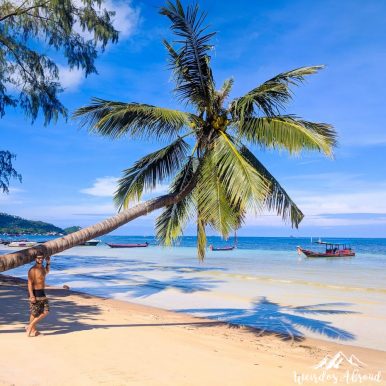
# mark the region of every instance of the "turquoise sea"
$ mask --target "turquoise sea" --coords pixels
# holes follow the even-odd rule
[[[237,249],[230,251],[208,251],[204,262],[199,262],[196,256],[196,237],[183,237],[178,246],[167,248],[158,246],[154,237],[130,236],[105,236],[97,247],[78,246],[52,257],[52,270],[47,279],[47,284],[57,286],[68,285],[71,289],[99,296],[124,300],[226,321],[238,325],[244,325],[291,336],[308,336],[345,341],[349,343],[386,350],[386,339],[380,340],[386,321],[386,239],[347,238],[343,239],[325,238],[324,241],[343,242],[351,244],[357,255],[351,258],[330,258],[308,259],[297,254],[296,247],[319,249],[319,245],[311,244],[311,238],[238,237]],[[104,243],[138,243],[147,241],[150,247],[130,249],[111,249]],[[9,275],[26,278],[30,265],[5,272]],[[233,239],[223,241],[217,237],[208,237],[208,243],[217,246],[232,245]],[[0,253],[7,253],[14,249],[0,245]]]
[[[179,245],[172,248],[159,247],[155,238],[151,236],[105,236],[100,238],[102,242],[96,247],[78,247],[91,254],[95,251],[104,251],[105,259],[112,255],[110,264],[116,264],[121,265],[122,260],[116,260],[113,256],[117,251],[125,256],[130,256],[140,263],[145,263],[144,259],[150,259],[156,263],[155,268],[172,264],[178,266],[195,268],[204,270],[215,268],[234,273],[256,275],[267,278],[278,278],[292,280],[303,280],[371,289],[386,289],[386,239],[364,238],[326,238],[322,241],[343,242],[350,244],[356,252],[356,256],[352,258],[308,259],[298,255],[295,248],[299,245],[307,249],[323,250],[323,247],[312,243],[310,238],[256,237],[237,237],[237,249],[230,251],[207,251],[207,256],[203,264],[196,259],[196,237],[190,236],[181,238]],[[60,270],[99,265],[105,262],[100,257],[96,259],[85,259],[72,255],[73,249],[62,253],[62,258],[58,259],[56,268]],[[142,243],[146,241],[150,243],[148,248],[126,249],[112,250],[104,243]],[[218,237],[208,237],[208,245],[219,247],[233,245],[234,239],[225,241]],[[24,273],[26,267],[8,271],[16,276]],[[41,236],[29,237],[30,240],[43,240],[48,238]],[[2,253],[14,250],[0,245],[0,249]]]

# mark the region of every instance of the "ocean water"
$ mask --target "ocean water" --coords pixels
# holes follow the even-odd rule
[[[319,249],[309,238],[267,238],[239,237],[236,250],[230,251],[208,251],[204,262],[199,262],[196,255],[196,237],[183,237],[178,246],[167,248],[158,246],[154,237],[106,236],[101,238],[102,242],[97,247],[78,246],[52,257],[52,269],[46,284],[58,286],[67,285],[72,289],[103,297],[108,297],[203,316],[236,324],[249,326],[279,334],[287,334],[291,336],[306,336],[345,341],[349,343],[386,350],[386,341],[380,339],[386,320],[386,239],[325,239],[325,241],[350,243],[356,253],[356,257],[310,259],[298,255],[296,248],[300,244],[303,248]],[[146,248],[122,249],[111,249],[104,242],[126,243],[134,243],[147,241],[151,244]],[[5,272],[10,275],[26,278],[30,265]],[[231,245],[233,240],[224,241],[216,237],[208,237],[208,243],[217,246]],[[0,245],[0,253],[7,253],[12,249]]]

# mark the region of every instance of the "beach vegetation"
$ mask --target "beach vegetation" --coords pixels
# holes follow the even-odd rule
[[[70,234],[74,232],[78,231],[82,229],[82,227],[78,226],[73,226],[65,228],[63,230],[64,235],[65,234]]]
[[[11,234],[15,235],[24,234],[65,234],[64,230],[52,224],[40,221],[31,220],[25,219],[21,217],[8,214],[4,213],[0,213],[0,233],[5,234]]]
[[[23,0],[5,0],[0,2],[0,117],[5,115],[7,108],[19,107],[33,123],[41,112],[46,125],[62,116],[67,119],[67,110],[59,99],[58,94],[63,91],[60,78],[59,63],[63,56],[70,70],[75,68],[84,70],[85,76],[96,72],[95,61],[99,52],[104,50],[108,43],[115,43],[118,39],[118,32],[112,24],[113,12],[104,9],[102,0]],[[6,151],[2,151],[0,155],[7,158],[8,162],[5,166],[0,162],[0,172],[9,177],[7,170],[12,170],[12,159]],[[3,178],[0,188],[6,193],[10,182],[7,178]]]
[[[21,182],[22,178],[20,174],[13,168],[12,160],[16,158],[16,156],[8,151],[0,151],[0,190],[4,193],[9,193],[9,185],[11,179],[16,179]]]

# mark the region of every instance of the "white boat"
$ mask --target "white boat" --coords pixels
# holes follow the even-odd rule
[[[96,246],[99,242],[100,244],[101,240],[91,239],[93,240],[89,240],[81,244],[78,245],[82,246]]]
[[[37,242],[31,241],[15,241],[8,244],[8,247],[32,247],[38,244]]]

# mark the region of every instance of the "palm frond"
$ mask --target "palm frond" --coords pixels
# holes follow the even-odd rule
[[[258,210],[262,210],[262,206],[269,190],[269,183],[264,176],[260,175],[252,165],[246,160],[230,137],[222,131],[219,136],[215,141],[213,151],[217,168],[217,173],[223,185],[226,189],[226,194],[230,201],[232,207],[235,208],[238,204],[240,211],[244,211],[246,207],[253,207]]]
[[[205,13],[198,14],[199,8],[197,4],[187,7],[186,13],[182,6],[180,1],[176,0],[175,3],[168,1],[167,5],[161,8],[160,13],[168,17],[172,23],[171,28],[178,39],[183,38],[175,42],[180,46],[176,51],[168,42],[163,41],[170,55],[170,65],[174,72],[176,84],[175,90],[180,99],[186,102],[192,102],[201,109],[206,106],[210,106],[210,101],[213,94],[214,86],[214,82],[211,70],[209,64],[210,60],[209,51],[213,48],[209,41],[216,33],[205,33],[207,27],[202,26],[205,20]]]
[[[279,183],[269,172],[259,160],[245,146],[241,146],[240,152],[243,156],[256,170],[260,175],[264,176],[264,178],[270,182],[269,189],[265,202],[265,205],[268,210],[272,210],[277,212],[277,214],[282,216],[283,220],[290,220],[292,226],[297,228],[304,216],[303,214]]]
[[[150,191],[155,188],[157,184],[168,178],[174,173],[183,165],[189,146],[182,138],[179,138],[169,145],[159,150],[149,154],[137,161],[131,168],[124,170],[123,176],[118,182],[118,188],[114,197],[114,201],[119,208],[127,208],[130,201],[139,201],[144,191]]]
[[[207,244],[207,240],[205,227],[206,225],[202,218],[200,216],[198,211],[197,224],[197,247],[198,257],[200,261],[203,261],[205,257]]]
[[[156,220],[156,233],[157,237],[163,245],[173,245],[174,241],[182,235],[183,229],[190,217],[194,206],[193,192],[186,196],[180,201],[166,207],[161,214]],[[173,194],[180,192],[185,188],[193,177],[194,174],[197,167],[195,158],[189,157],[188,161],[185,164],[175,178],[170,188],[170,193]]]
[[[212,156],[209,154],[203,161],[195,193],[200,211],[200,216],[204,222],[210,225],[221,234],[223,238],[227,238],[230,232],[238,228],[241,222],[239,208],[233,208],[227,194],[226,189],[217,173],[217,166]]]
[[[302,67],[297,69],[282,73],[267,81],[247,93],[243,96],[235,99],[231,104],[230,111],[234,119],[239,120],[243,120],[246,118],[250,118],[260,110],[267,116],[279,115],[285,104],[292,98],[290,86],[296,86],[304,82],[305,76],[313,74],[325,67],[321,65],[314,66]]]
[[[223,85],[220,91],[219,90],[219,94],[221,105],[229,95],[231,91],[232,87],[234,83],[234,79],[232,78],[225,80]]]
[[[127,134],[136,138],[146,138],[149,136],[157,138],[165,137],[168,139],[176,137],[183,127],[189,125],[190,121],[198,118],[195,115],[171,109],[163,108],[145,104],[133,103],[128,103],[109,101],[97,98],[93,98],[90,105],[78,109],[74,114],[74,118],[80,118],[82,127],[88,127],[90,131],[105,136],[117,138]]]
[[[298,118],[294,116],[286,115],[288,116],[282,116],[255,118],[247,118],[239,123],[237,127],[238,135],[253,143],[266,147],[287,149],[290,153],[297,153],[304,149],[321,151],[331,157],[333,153],[333,149],[336,145],[336,132],[330,124],[309,122]]]

